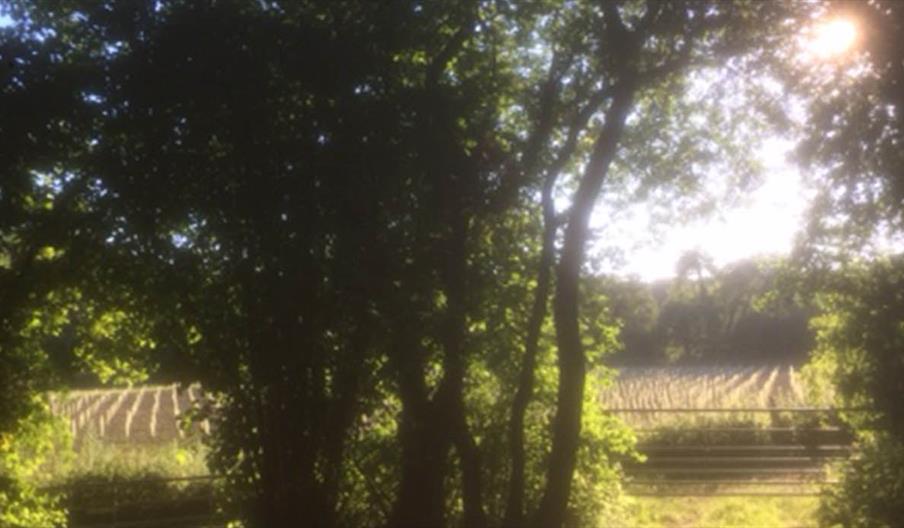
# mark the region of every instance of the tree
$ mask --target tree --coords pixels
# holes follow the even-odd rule
[[[809,368],[813,384],[818,388],[835,387],[839,404],[865,409],[844,417],[858,430],[864,457],[848,467],[841,485],[823,501],[823,522],[830,526],[894,526],[900,517],[902,466],[900,462],[902,439],[897,405],[890,402],[900,400],[900,329],[903,312],[898,297],[901,270],[900,255],[887,256],[900,251],[882,240],[899,236],[902,228],[901,143],[902,131],[901,111],[902,54],[896,43],[901,34],[904,11],[898,2],[879,1],[856,3],[834,2],[827,4],[824,16],[846,18],[858,28],[857,42],[851,52],[804,75],[799,86],[808,94],[809,114],[797,152],[798,161],[809,171],[819,192],[810,216],[809,230],[799,253],[815,272],[821,316],[816,319],[817,345]]]
[[[679,193],[729,141],[710,141],[696,128],[683,135],[674,128],[689,72],[742,56],[752,62],[786,35],[772,28],[795,13],[776,3],[656,2],[561,3],[449,2],[164,2],[98,5],[23,0],[10,5],[16,25],[4,32],[4,108],[30,108],[49,95],[56,104],[2,120],[3,139],[14,147],[2,159],[5,179],[0,197],[14,205],[0,230],[11,260],[3,284],[78,289],[85,299],[73,301],[89,318],[109,316],[120,335],[139,344],[132,365],[146,353],[161,377],[202,382],[214,397],[213,468],[228,475],[237,512],[251,525],[282,526],[296,519],[319,519],[323,526],[349,524],[349,491],[371,476],[355,469],[362,445],[387,443],[386,456],[368,467],[395,493],[388,508],[368,521],[391,526],[442,526],[454,519],[478,528],[499,517],[509,525],[561,526],[566,520],[575,471],[590,446],[598,456],[626,450],[627,439],[601,416],[582,439],[587,363],[579,289],[591,210],[608,181],[630,187],[638,154],[651,148],[677,157],[640,177],[646,190],[673,183]],[[487,450],[500,442],[476,429],[509,439],[512,472],[502,500],[488,501]],[[501,387],[509,432],[478,421],[489,377]],[[47,296],[9,288],[8,335],[20,333],[29,302],[46,303]],[[555,411],[550,437],[524,433],[540,421],[527,410],[541,396]],[[558,374],[550,377],[546,306],[552,291]],[[47,247],[59,281],[24,275]],[[612,349],[607,313],[601,309],[594,340]],[[572,192],[568,210],[556,212],[554,198],[563,189]],[[517,372],[503,366],[517,349],[524,352]],[[551,452],[541,465],[525,454],[542,451],[549,440]],[[693,156],[693,137],[708,145],[705,155]],[[44,202],[27,198],[46,187]]]
[[[846,469],[841,485],[827,494],[821,508],[822,519],[828,526],[893,526],[900,517],[903,495],[900,486],[904,473],[900,458],[904,444],[904,422],[899,403],[904,393],[901,353],[904,300],[901,287],[903,266],[899,255],[893,258],[837,273],[830,286],[825,286],[820,297],[821,315],[813,321],[817,331],[817,345],[807,372],[816,397],[854,411],[843,413],[844,419],[857,431],[863,454],[861,460],[853,461]]]
[[[857,43],[850,53],[806,72],[794,71],[800,92],[821,95],[805,99],[809,105],[809,119],[803,124],[803,139],[797,149],[798,162],[809,168],[820,192],[816,201],[807,238],[826,256],[844,257],[885,234],[899,232],[902,226],[901,203],[904,193],[900,176],[902,161],[899,145],[904,128],[900,108],[902,103],[900,86],[904,79],[900,50],[896,43],[904,27],[904,11],[898,2],[878,0],[870,3],[832,2],[825,7],[824,18],[846,18],[858,27]]]
[[[800,282],[800,274],[790,260],[753,259],[736,262],[721,268],[711,267],[706,276],[692,282],[681,277],[651,285],[612,278],[588,278],[593,296],[609,296],[613,315],[621,322],[621,340],[624,346],[614,359],[625,363],[730,362],[760,362],[765,360],[797,363],[805,361],[812,346],[812,333],[808,328],[808,321],[815,311]]]
[[[630,7],[608,2],[602,7],[602,49],[613,54],[606,56],[606,107],[599,132],[592,140],[583,174],[579,179],[566,217],[561,252],[556,268],[556,288],[554,307],[559,363],[558,397],[546,489],[534,521],[535,526],[560,526],[564,520],[580,434],[584,385],[586,372],[584,352],[578,322],[578,287],[592,209],[617,154],[627,120],[636,100],[671,77],[685,72],[701,52],[699,46],[709,53],[706,59],[716,59],[722,53],[737,53],[747,47],[744,30],[754,13],[739,5],[718,6],[713,5],[649,4],[629,22]],[[713,38],[731,27],[733,41],[728,45]],[[767,19],[781,14],[766,8],[756,14]]]

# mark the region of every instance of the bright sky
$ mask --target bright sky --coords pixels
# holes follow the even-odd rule
[[[795,237],[803,225],[803,218],[812,194],[805,189],[798,169],[786,159],[793,146],[793,141],[779,138],[769,138],[756,148],[756,156],[763,165],[764,178],[762,184],[749,192],[735,207],[716,216],[682,225],[667,226],[658,238],[651,231],[651,212],[648,205],[642,204],[632,207],[627,211],[613,211],[599,206],[591,222],[593,227],[601,229],[601,241],[591,245],[590,255],[595,261],[597,270],[651,281],[674,276],[676,263],[683,253],[690,250],[699,250],[710,256],[718,266],[754,256],[786,255],[791,251]],[[829,61],[839,59],[857,43],[858,35],[855,21],[842,18],[829,18],[815,23],[801,33],[799,59],[803,61]],[[602,255],[606,248],[618,248],[619,258],[608,258]]]
[[[650,227],[650,212],[646,203],[635,206],[614,219],[606,210],[598,210],[592,223],[602,229],[601,235],[606,239],[605,246],[613,246],[622,250],[621,263],[602,258],[601,271],[613,272],[620,275],[633,275],[648,281],[674,276],[676,264],[681,254],[689,250],[701,250],[713,258],[716,265],[723,265],[752,256],[788,254],[792,248],[794,238],[801,226],[809,198],[798,170],[785,158],[793,145],[790,141],[773,138],[764,142],[757,155],[763,165],[765,178],[761,184],[742,197],[735,207],[713,217],[665,229],[662,238],[657,240]]]

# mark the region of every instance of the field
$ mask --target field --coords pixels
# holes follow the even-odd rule
[[[749,366],[731,367],[673,366],[669,367],[622,367],[613,385],[599,396],[600,405],[621,413],[630,425],[642,426],[667,419],[650,411],[665,409],[740,409],[805,408],[807,403],[798,373],[793,366]],[[175,385],[117,389],[78,390],[56,395],[51,399],[53,412],[69,421],[72,434],[78,438],[89,432],[99,439],[118,442],[163,442],[182,437],[183,433],[178,426],[179,418],[203,397],[197,384],[181,389]],[[209,423],[201,422],[200,428],[209,432]]]
[[[752,527],[813,526],[819,498],[807,494],[817,492],[828,477],[827,464],[850,456],[849,441],[839,429],[830,427],[829,418],[813,410],[807,400],[799,373],[793,366],[737,366],[623,367],[612,384],[599,395],[599,404],[623,419],[637,431],[640,452],[646,455],[646,463],[625,463],[630,526],[666,528],[715,526],[724,527]],[[205,398],[198,384],[181,389],[170,385],[132,388],[72,391],[52,397],[52,410],[68,422],[79,449],[77,473],[92,474],[99,467],[120,467],[117,473],[184,477],[207,472],[200,452],[185,434],[194,431],[211,432],[206,421],[187,429],[179,425],[180,419]]]
[[[179,422],[204,398],[196,385],[181,390],[175,385],[118,389],[81,390],[55,394],[51,398],[51,408],[73,435],[74,452],[64,449],[49,461],[39,484],[66,507],[69,526],[177,526],[176,521],[212,518],[215,481],[208,479],[207,450],[197,433],[210,428],[206,423],[186,427]]]
[[[639,428],[680,427],[733,422],[756,423],[771,423],[782,412],[764,413],[763,411],[788,411],[808,409],[809,405],[799,372],[792,366],[768,365],[764,366],[682,366],[660,367],[622,367],[613,385],[601,393],[598,400],[603,407],[616,413],[630,425]]]
[[[88,435],[103,441],[137,443],[161,443],[179,439],[185,436],[185,430],[179,426],[179,419],[199,402],[202,395],[199,385],[192,385],[180,390],[177,385],[167,385],[119,389],[80,390],[54,395],[51,399],[52,412],[68,421],[73,436],[77,442]],[[210,430],[209,422],[203,420],[198,427],[206,433]]]
[[[601,403],[609,408],[650,410],[668,408],[698,409],[705,408],[718,408],[735,409],[746,408],[807,407],[806,397],[796,369],[792,366],[680,366],[658,367],[622,367],[612,388],[601,395]]]

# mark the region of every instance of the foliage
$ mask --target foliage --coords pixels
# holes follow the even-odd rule
[[[625,347],[615,356],[618,361],[631,364],[670,363],[717,363],[774,362],[797,363],[804,360],[812,344],[812,335],[807,325],[812,309],[806,299],[794,296],[787,287],[789,263],[762,259],[737,262],[720,269],[705,265],[706,256],[693,252],[684,255],[676,279],[649,285],[612,278],[598,278],[596,288],[613,298],[613,312],[621,324],[621,338]]]
[[[820,505],[819,518],[822,526],[852,528],[892,528],[899,525],[904,511],[904,444],[899,439],[883,433],[864,438],[860,445],[860,457],[848,463],[842,474],[842,483],[827,491]]]
[[[809,98],[808,118],[803,125],[804,137],[797,150],[797,158],[808,169],[819,193],[814,203],[807,236],[799,252],[803,262],[823,272],[819,286],[821,316],[815,321],[817,344],[809,369],[812,389],[826,400],[863,410],[844,416],[859,431],[863,457],[846,468],[843,484],[829,495],[823,503],[823,522],[833,526],[892,526],[900,524],[901,477],[904,466],[901,462],[902,423],[901,404],[902,349],[904,304],[901,299],[902,263],[900,254],[888,257],[888,252],[898,252],[902,223],[901,141],[904,130],[900,87],[904,71],[899,43],[904,25],[904,10],[900,2],[879,0],[855,3],[835,2],[825,5],[825,16],[847,17],[859,30],[852,56],[823,65],[798,78],[797,89],[817,96]]]
[[[895,236],[904,227],[901,200],[904,195],[900,173],[902,162],[900,143],[904,133],[900,84],[904,78],[901,50],[897,43],[904,28],[904,6],[893,0],[877,0],[868,2],[834,2],[824,5],[824,18],[846,17],[859,28],[856,45],[850,56],[824,64],[817,68],[805,64],[806,73],[794,71],[796,91],[807,94],[809,118],[803,123],[803,139],[797,148],[797,158],[809,171],[819,193],[814,202],[804,253],[813,264],[826,265],[838,259],[849,260],[862,251],[881,249],[881,237]]]
[[[20,420],[15,429],[15,434],[7,433],[0,434],[0,526],[12,528],[53,528],[62,524],[67,516],[58,498],[40,489],[42,485],[48,485],[47,473],[54,465],[65,464],[67,455],[71,457],[68,433],[61,424],[52,418],[45,402],[36,397],[33,403],[40,411],[31,413]]]
[[[858,433],[861,456],[847,465],[842,474],[842,483],[826,495],[821,511],[821,520],[827,526],[894,526],[899,522],[904,495],[904,462],[902,444],[904,437],[900,404],[904,391],[900,381],[904,374],[902,358],[904,299],[904,269],[900,255],[866,265],[856,266],[839,273],[820,298],[823,315],[816,319],[817,345],[811,362],[808,367],[812,390],[823,399],[854,410],[841,415]]]
[[[591,407],[598,379],[586,377],[615,346],[616,331],[604,297],[580,292],[590,213],[600,192],[653,194],[691,204],[705,168],[735,165],[742,180],[753,176],[742,155],[746,131],[705,100],[730,97],[729,75],[715,75],[723,89],[693,101],[688,76],[695,71],[729,64],[733,73],[749,73],[794,35],[795,20],[809,12],[795,4],[752,2],[357,2],[164,1],[140,3],[16,0],[3,5],[17,23],[1,31],[0,50],[6,68],[2,82],[0,216],[0,332],[5,403],[73,380],[57,374],[47,352],[55,348],[106,383],[152,379],[201,381],[210,399],[198,412],[216,423],[209,459],[212,469],[228,477],[230,507],[250,525],[275,526],[287,519],[317,519],[326,527],[364,522],[397,526],[441,526],[453,521],[477,528],[500,522],[507,471],[505,428],[520,372],[538,385],[529,402],[526,495],[514,524],[562,525],[567,511],[575,524],[617,514],[617,457],[630,453],[631,434]],[[545,329],[536,372],[520,354],[533,306],[546,307],[548,291],[531,300],[535,281],[555,266],[555,347],[542,309],[536,327]],[[46,310],[52,326],[29,336],[34,310]],[[569,209],[555,215],[551,191],[572,192]],[[16,407],[2,427],[9,431],[28,410]],[[541,220],[536,195],[549,197]],[[704,127],[708,115],[726,127]]]
[[[588,327],[593,326],[596,331],[587,333],[591,367],[584,396],[585,411],[582,418],[582,436],[578,456],[573,490],[569,503],[566,526],[604,526],[626,521],[625,502],[621,482],[623,475],[621,466],[623,462],[639,458],[634,448],[637,439],[633,432],[622,420],[606,412],[598,403],[598,394],[613,384],[615,372],[604,365],[604,361],[614,348],[615,328],[606,316],[606,304],[597,304],[596,309],[583,312]],[[553,408],[557,390],[553,350],[548,346],[537,370],[538,384],[534,401],[529,408],[526,430],[530,448],[528,455],[529,471],[528,497],[538,498],[542,490],[542,476],[549,447],[548,439],[544,438],[549,410]],[[504,457],[506,452],[502,451],[498,454]]]
[[[835,399],[841,406],[867,410],[852,413],[845,418],[859,429],[887,431],[900,438],[904,436],[902,409],[899,404],[904,393],[900,383],[902,373],[901,353],[904,334],[901,318],[904,311],[904,270],[900,256],[864,266],[859,266],[848,270],[837,278],[819,300],[824,314],[815,321],[818,341],[810,368],[813,372],[812,376],[819,386],[835,388]]]
[[[633,431],[619,418],[606,413],[597,403],[596,395],[602,387],[611,382],[606,374],[591,372],[588,378],[582,440],[582,445],[579,451],[574,487],[570,501],[568,526],[581,527],[607,527],[622,522],[629,518],[626,508],[627,499],[622,488],[622,462],[639,459],[640,455],[635,450],[636,438]]]

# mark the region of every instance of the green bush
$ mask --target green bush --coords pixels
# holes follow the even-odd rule
[[[854,266],[839,273],[834,284],[818,298],[822,314],[812,322],[817,334],[817,345],[806,371],[807,379],[814,398],[852,410],[840,414],[858,433],[860,457],[851,461],[842,469],[841,484],[826,493],[820,513],[822,525],[834,527],[900,527],[904,518],[904,409],[901,405],[904,389],[901,379],[904,373],[904,323],[901,319],[904,312],[904,254],[864,266]]]
[[[0,435],[0,525],[4,528],[51,528],[65,524],[66,513],[57,495],[44,491],[43,486],[48,483],[48,470],[56,463],[65,463],[71,452],[71,439],[62,423],[52,417],[44,399],[36,397],[34,411],[18,421],[13,432]]]
[[[820,522],[824,526],[835,528],[899,528],[904,520],[904,445],[884,433],[865,438],[861,444],[860,457],[847,463],[843,470],[843,478],[840,484],[825,493],[819,513]]]

